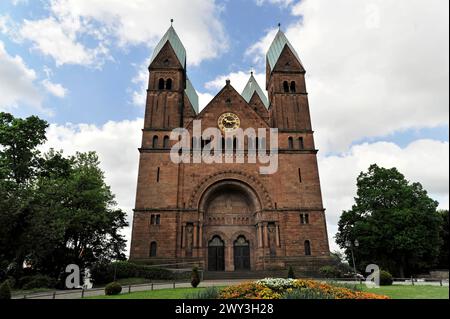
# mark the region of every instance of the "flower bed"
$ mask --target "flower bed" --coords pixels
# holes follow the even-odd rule
[[[219,294],[219,299],[389,299],[389,297],[355,290],[313,280],[271,278],[267,278],[262,280],[240,284],[222,289]]]

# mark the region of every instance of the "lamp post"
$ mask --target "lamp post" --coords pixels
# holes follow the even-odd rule
[[[354,242],[348,240],[347,242],[347,246],[350,248],[351,252],[352,260],[353,264],[354,276],[356,277],[357,272],[356,269],[356,265],[354,255],[354,247],[359,247],[359,241],[357,239],[353,241]]]

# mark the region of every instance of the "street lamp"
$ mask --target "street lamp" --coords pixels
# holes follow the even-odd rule
[[[355,278],[357,273],[356,269],[356,265],[354,255],[354,247],[359,247],[359,241],[357,239],[353,241],[353,242],[349,240],[346,243],[349,248],[350,248],[351,252],[352,260],[353,263],[353,267]]]

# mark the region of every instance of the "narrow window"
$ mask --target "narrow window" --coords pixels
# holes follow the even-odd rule
[[[305,224],[309,224],[309,214],[305,214],[304,216],[305,220]]]
[[[155,214],[154,216],[152,213],[151,218],[150,224],[153,225],[155,224]]]
[[[160,225],[160,219],[161,221],[160,215],[156,215],[155,223],[156,225]]]
[[[301,214],[300,217],[301,223],[302,225],[309,224],[309,214]]]
[[[288,93],[289,91],[289,85],[287,81],[284,81],[283,84],[283,88],[285,93]]]
[[[170,139],[167,135],[166,137],[165,135],[163,143],[163,146],[166,150],[167,149],[171,146],[169,145],[170,143]]]
[[[289,137],[288,142],[288,148],[292,150],[293,148],[293,138],[291,137]]]
[[[259,139],[260,138],[256,137],[255,142],[255,146],[256,152],[259,148]]]
[[[164,90],[165,84],[165,83],[164,79],[160,78],[162,79],[159,79],[159,83],[158,88],[160,90]]]
[[[158,148],[158,136],[154,136],[153,139],[152,143],[152,147],[155,149]]]
[[[166,82],[166,89],[168,90],[172,90],[172,79],[168,79]]]
[[[306,240],[304,244],[305,255],[308,256],[312,255],[311,254],[311,245],[309,240]]]
[[[291,93],[295,93],[296,91],[296,85],[295,81],[292,81],[290,87],[290,89]]]
[[[302,173],[300,167],[298,170],[299,180],[299,182],[302,183]]]
[[[158,167],[157,170],[157,178],[156,179],[158,184],[160,181],[160,167]]]
[[[155,242],[151,242],[150,247],[150,257],[156,257],[157,253],[157,243]]]
[[[303,150],[304,148],[304,139],[305,138],[301,137],[299,139],[299,146],[300,150]]]

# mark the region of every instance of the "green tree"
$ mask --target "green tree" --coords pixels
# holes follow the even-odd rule
[[[448,269],[449,265],[449,210],[440,210],[439,212],[441,216],[442,220],[440,233],[441,241],[442,239],[441,245],[439,250],[439,254],[438,261],[436,266],[441,269]]]
[[[52,150],[42,156],[36,148],[45,141],[45,130],[48,126],[46,122],[34,117],[23,120],[14,118],[11,114],[0,113],[0,266],[5,269],[0,270],[4,277],[7,273],[6,268],[20,270],[24,261],[28,262],[35,272],[40,272],[55,277],[64,271],[67,264],[76,263],[82,268],[98,261],[110,261],[114,259],[124,259],[125,240],[120,233],[121,229],[127,225],[125,213],[116,207],[113,194],[105,182],[104,174],[99,167],[99,160],[95,152],[79,153],[71,157],[64,157],[63,153]]]
[[[355,258],[360,271],[364,271],[366,265],[373,263],[377,264],[382,268],[402,277],[428,269],[434,264],[439,253],[440,239],[439,233],[441,222],[441,218],[437,210],[438,203],[429,197],[420,183],[410,183],[405,178],[396,168],[386,169],[373,164],[367,172],[362,172],[357,179],[357,196],[352,209],[343,212],[339,221],[336,241],[340,247],[344,249],[348,260],[352,257],[348,243],[358,240],[360,245],[354,248]]]

